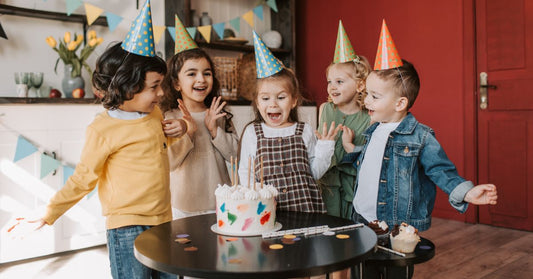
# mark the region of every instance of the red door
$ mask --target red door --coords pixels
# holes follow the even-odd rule
[[[479,206],[479,221],[485,224],[533,231],[533,0],[475,0],[477,45],[476,53],[478,81],[477,123],[478,127],[478,173],[479,183],[495,183],[498,188],[498,204],[494,206]],[[485,76],[488,83],[482,82]]]

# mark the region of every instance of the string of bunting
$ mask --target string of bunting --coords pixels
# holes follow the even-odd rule
[[[4,30],[1,24],[1,21],[0,24],[0,37],[1,37],[7,40],[8,39],[7,35]]]
[[[240,32],[240,20],[241,18],[254,29],[254,15],[262,21],[263,21],[263,5],[261,4],[251,10],[240,16],[227,21],[205,26],[191,27],[186,28],[193,39],[198,31],[209,44],[211,38],[211,30],[214,30],[217,35],[222,39],[224,33],[224,29],[227,24],[234,28],[237,33]],[[91,25],[100,15],[105,14],[110,31],[113,32],[117,26],[123,19],[122,17],[89,3],[86,3],[81,0],[66,0],[66,13],[69,16],[83,4],[85,9],[88,25]],[[165,29],[169,32],[175,42],[175,26],[161,26],[153,25],[155,42],[158,44]],[[269,8],[276,12],[278,12],[276,0],[266,0],[265,3]]]
[[[49,155],[52,152],[47,152],[42,148],[36,145],[26,138],[20,134],[14,131],[8,127],[1,123],[8,131],[17,135],[17,142],[13,162],[15,163],[35,153],[38,153],[40,157],[40,167],[41,165],[40,174],[40,179],[42,179],[60,167],[62,167],[63,171],[63,184],[65,184],[69,177],[74,173],[75,167],[65,162],[59,160]],[[94,194],[97,190],[97,186],[93,191],[86,196],[89,200]]]

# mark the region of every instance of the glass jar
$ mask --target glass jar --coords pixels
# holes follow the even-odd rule
[[[207,12],[202,12],[202,16],[200,18],[200,26],[212,25],[212,20],[210,16],[209,16]]]

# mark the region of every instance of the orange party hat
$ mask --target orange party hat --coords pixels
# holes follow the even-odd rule
[[[351,43],[342,24],[342,20],[339,20],[338,34],[336,43],[334,56],[333,63],[343,63],[351,61],[358,58],[358,57],[355,53]]]
[[[386,24],[385,20],[383,20],[379,43],[377,52],[374,66],[374,70],[384,70],[388,69],[395,68],[402,66],[403,64],[397,50],[389,31]]]
[[[175,15],[175,54],[179,53],[185,50],[193,49],[198,48],[198,47],[195,41],[193,40],[183,24],[177,15]]]

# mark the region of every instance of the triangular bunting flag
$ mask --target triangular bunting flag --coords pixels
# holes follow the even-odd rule
[[[78,7],[82,5],[82,1],[80,0],[67,0],[66,3],[66,11],[68,16],[70,16]]]
[[[73,168],[69,166],[63,165],[63,184],[65,184],[68,179],[74,172],[74,168]]]
[[[59,167],[60,163],[61,162],[43,153],[41,155],[41,169],[40,176],[41,180],[43,178],[51,172],[55,170]]]
[[[155,26],[155,25],[153,26],[154,32],[154,40],[156,44],[158,44],[166,28],[166,26]]]
[[[122,20],[123,18],[117,15],[110,12],[106,11],[106,17],[109,28],[112,33],[118,25]]]
[[[87,195],[87,199],[90,199],[96,192],[97,194],[98,189],[98,185],[92,190],[94,191],[92,191],[88,194]]]
[[[218,23],[213,25],[213,28],[221,40],[224,39],[224,32],[225,22],[221,22],[223,23]]]
[[[197,31],[196,27],[187,27],[186,29],[189,34],[192,37],[190,38],[195,38]]]
[[[87,20],[88,25],[90,25],[102,14],[104,10],[100,8],[95,6],[88,3],[84,3]]]
[[[234,28],[237,33],[241,32],[240,31],[240,17],[236,17],[238,18],[233,18],[235,19],[230,20],[230,25]]]
[[[253,16],[253,12],[251,9],[249,12],[245,13],[242,17],[253,29],[254,26]]]
[[[206,25],[208,26],[201,26],[197,27],[198,30],[208,43],[210,43],[211,34],[212,26],[210,25]]]
[[[0,37],[5,38],[6,40],[8,39],[6,34],[0,22]]]
[[[390,33],[387,27],[385,20],[383,20],[377,52],[374,66],[374,70],[384,70],[388,69],[395,68],[402,66],[403,64],[394,43]]]
[[[176,40],[176,34],[175,29],[176,31],[175,27],[168,26],[167,29],[167,30],[174,41]]]
[[[132,23],[130,30],[126,36],[121,46],[125,51],[138,55],[149,57],[155,57],[155,47],[153,33],[151,7],[150,0],[146,0],[145,4],[137,17]]]
[[[256,70],[257,78],[264,78],[269,77],[281,71],[284,67],[282,63],[276,58],[264,43],[254,30],[253,32],[254,52],[255,52]]]
[[[263,6],[261,5],[258,6],[253,9],[254,14],[262,21],[263,21]]]
[[[36,147],[22,136],[19,136],[17,142],[16,150],[14,160],[12,161],[16,162],[38,151],[38,148]]]
[[[334,56],[333,63],[344,63],[350,61],[352,61],[357,58],[351,43],[346,33],[341,20],[339,20],[339,24]]]
[[[277,13],[278,11],[277,7],[276,0],[267,0],[266,4],[273,10]]]

